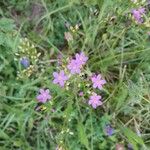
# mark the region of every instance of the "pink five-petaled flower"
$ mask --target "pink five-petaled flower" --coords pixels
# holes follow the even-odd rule
[[[145,8],[142,8],[142,7],[138,9],[134,9],[131,11],[134,18],[138,23],[142,23],[143,21],[142,15],[145,13]]]
[[[58,84],[62,87],[64,87],[65,82],[68,80],[68,76],[66,75],[65,74],[63,70],[62,69],[59,73],[55,72],[53,74],[54,78],[53,82],[54,84]]]
[[[78,52],[75,56],[77,63],[81,65],[81,66],[86,64],[86,63],[88,59],[88,57],[82,52],[79,54]]]
[[[51,99],[51,97],[49,89],[45,90],[44,89],[40,89],[39,91],[39,95],[37,96],[37,100],[42,103],[44,103]]]
[[[100,74],[96,76],[93,76],[91,79],[93,83],[93,88],[97,88],[101,90],[103,85],[107,82],[103,79],[102,78]]]
[[[68,65],[67,67],[71,73],[72,74],[80,74],[81,70],[81,66],[82,68],[81,64],[80,64],[74,59],[72,59]]]
[[[96,94],[97,93],[93,93],[92,97],[91,95],[88,103],[90,105],[95,109],[99,106],[103,105],[102,104],[101,100],[100,102],[101,96]]]

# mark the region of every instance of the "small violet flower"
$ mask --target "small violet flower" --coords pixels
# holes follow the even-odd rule
[[[64,87],[65,82],[68,80],[68,75],[67,77],[62,69],[59,73],[55,72],[53,74],[54,78],[53,82],[54,84],[58,84],[62,87]]]
[[[80,64],[74,59],[72,59],[68,65],[67,67],[71,73],[72,74],[80,74],[81,70],[81,66],[82,68],[81,64]]]
[[[138,9],[133,9],[131,12],[134,18],[138,23],[142,23],[143,22],[143,18],[142,17],[145,13],[145,8],[142,8],[142,7]]]
[[[103,79],[102,78],[100,74],[96,76],[95,74],[91,79],[93,84],[93,88],[97,88],[101,90],[103,85],[107,82]]]
[[[22,65],[26,68],[28,68],[30,65],[29,59],[26,57],[24,57],[20,59],[20,61],[21,65]]]
[[[97,93],[93,93],[92,97],[91,95],[90,98],[90,99],[88,103],[90,105],[95,109],[99,106],[103,105],[102,104],[101,100],[100,102],[101,96],[96,94]]]
[[[107,125],[105,129],[106,135],[111,136],[114,134],[114,129],[109,125]]]
[[[39,95],[37,96],[37,100],[42,103],[44,103],[51,99],[51,97],[49,89],[45,90],[44,89],[40,89],[39,91]]]
[[[78,52],[75,56],[77,63],[81,65],[85,65],[88,59],[87,55],[86,57],[85,55],[82,51],[79,55]]]

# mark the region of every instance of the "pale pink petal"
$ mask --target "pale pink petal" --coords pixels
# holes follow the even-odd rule
[[[90,106],[92,104],[92,100],[89,100],[88,103]]]
[[[57,84],[58,82],[57,78],[56,80],[55,78],[53,81],[54,84]]]
[[[101,84],[106,84],[106,80],[101,80]]]
[[[98,103],[99,107],[100,106],[103,104],[100,100]]]
[[[38,95],[37,98],[37,100],[42,101],[43,99],[42,95]]]
[[[96,88],[97,86],[97,84],[95,82],[93,85],[93,88]]]
[[[45,92],[46,92],[48,95],[50,91],[49,90],[48,88]]]
[[[56,79],[58,77],[58,73],[56,72],[54,72],[53,75]]]
[[[44,89],[40,89],[40,92],[41,94],[44,93]]]
[[[95,110],[97,107],[98,106],[94,103],[93,102],[92,106]]]
[[[103,88],[101,84],[99,84],[98,87],[98,89],[102,90]]]
[[[60,81],[59,84],[61,87],[64,87],[64,81]]]
[[[51,99],[51,96],[49,95],[48,94],[47,99]]]
[[[64,76],[65,75],[63,70],[60,71],[60,76]]]
[[[96,98],[101,99],[101,96],[99,95],[96,96],[98,97]]]
[[[100,74],[97,76],[97,79],[101,80],[100,79],[102,78]]]

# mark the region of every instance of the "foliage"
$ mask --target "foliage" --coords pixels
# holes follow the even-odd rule
[[[148,18],[149,16],[149,6],[146,1],[139,1],[136,4],[129,0],[125,1],[118,0],[114,1],[106,0],[76,0],[52,0],[22,1],[13,0],[9,1],[1,1],[0,16],[1,14],[0,25],[0,127],[0,149],[23,149],[27,150],[38,149],[52,149],[77,150],[83,149],[92,150],[99,150],[115,149],[117,143],[123,144],[126,149],[130,143],[135,150],[142,149],[149,149],[150,145],[150,97],[149,93],[150,77],[150,69],[149,65],[150,59]],[[53,79],[53,72],[59,69],[61,60],[65,66],[67,61],[79,51],[83,51],[87,54],[89,58],[83,78],[85,78],[93,72],[100,73],[105,77],[107,83],[102,92],[102,97],[103,105],[95,109],[88,105],[88,96],[78,96],[79,87],[82,87],[84,92],[89,92],[91,87],[78,77],[71,78],[71,91],[66,88],[62,88],[52,83]],[[52,94],[52,99],[46,103],[39,103],[36,98],[40,88],[49,89]],[[145,22],[138,24],[134,19],[130,10],[142,7],[146,7],[146,13],[143,17]],[[20,63],[21,57],[27,57],[30,61],[30,68],[25,68]],[[108,136],[105,129],[108,124],[114,129],[113,135]],[[72,36],[71,40],[65,39],[64,34],[68,33]],[[61,54],[62,60],[58,59]]]

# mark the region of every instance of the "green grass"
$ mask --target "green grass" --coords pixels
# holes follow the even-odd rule
[[[30,0],[23,0],[21,1],[13,0],[0,1],[0,89],[0,150],[54,150],[58,146],[66,150],[114,150],[117,143],[122,143],[126,150],[128,143],[132,144],[134,150],[146,150],[150,149],[150,91],[149,87],[150,83],[150,48],[148,33],[149,29],[145,24],[140,25],[135,23],[130,14],[130,10],[146,4],[144,3],[134,4],[129,0],[125,1],[117,0],[84,0],[38,0],[34,1]],[[83,102],[87,102],[88,97],[84,98],[78,97],[78,83],[83,81],[79,78],[74,78],[71,82],[71,88],[67,90],[60,88],[52,83],[53,78],[52,73],[58,69],[57,62],[57,55],[61,53],[66,64],[67,58],[82,50],[88,55],[89,59],[86,68],[88,73],[92,72],[101,73],[107,81],[107,83],[103,91],[103,106],[95,110]],[[33,58],[34,70],[29,78],[25,73],[21,79],[17,79],[17,72],[22,73],[23,69],[15,53],[19,53],[19,40],[25,37],[28,39],[30,43],[34,44],[37,52],[41,54],[36,60]],[[38,91],[42,87],[49,88],[54,98],[45,104],[39,105],[36,99]],[[105,135],[104,129],[107,124],[111,124],[115,131],[114,135],[110,137]],[[72,26],[80,24],[78,31],[73,32],[64,26],[67,21]],[[64,32],[70,32],[73,36],[73,41],[67,42],[64,38]],[[89,90],[83,82],[82,84],[85,91]],[[148,12],[145,18],[149,17]],[[40,106],[40,110],[35,109]]]

